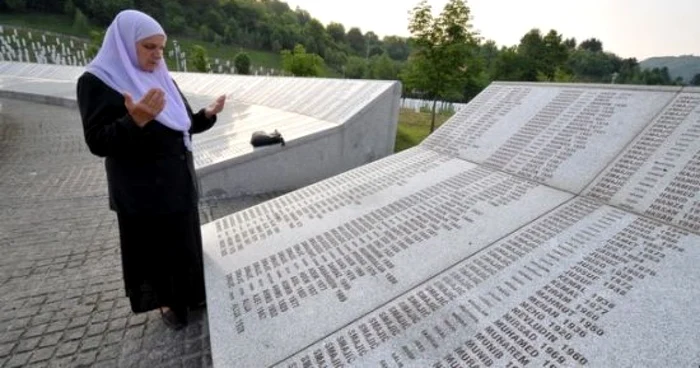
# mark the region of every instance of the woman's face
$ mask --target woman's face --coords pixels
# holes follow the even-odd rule
[[[158,67],[163,56],[163,52],[167,38],[163,35],[155,35],[143,39],[137,42],[136,46],[138,63],[139,67],[143,70],[149,72],[153,72]]]

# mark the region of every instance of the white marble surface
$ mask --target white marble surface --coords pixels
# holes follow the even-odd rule
[[[206,225],[202,227],[206,256],[205,263],[213,357],[218,366],[266,366],[286,357],[409,290],[567,200],[571,195],[426,150],[416,149],[393,156],[393,161],[363,166],[362,173],[344,174],[261,205]],[[308,283],[303,282],[306,273],[310,278]],[[270,293],[269,303],[265,299],[266,291]]]
[[[700,356],[697,347],[700,343],[700,320],[696,316],[700,290],[696,287],[700,274],[694,270],[694,259],[700,255],[700,236],[590,201],[575,199],[531,224],[427,280],[413,289],[390,300],[277,364],[281,367],[298,367],[310,360],[317,367],[320,360],[332,366],[334,351],[341,362],[352,360],[352,366],[426,367],[448,367],[456,361],[469,366],[511,366],[602,367],[637,366],[652,367],[693,365]],[[624,240],[644,234],[647,240],[629,244]],[[357,345],[352,343],[352,335],[359,336]],[[343,349],[344,342],[349,342],[349,347]],[[546,235],[548,229],[557,231]]]
[[[424,143],[441,152],[463,158],[472,162],[489,165],[513,174],[534,180],[578,194],[655,116],[679,91],[681,87],[635,87],[513,83],[494,83],[454,116]]]
[[[625,150],[583,193],[629,210],[665,221],[695,232],[700,232],[700,88],[686,88]]]
[[[354,366],[416,367],[485,366],[521,367],[526,366],[692,366],[700,360],[699,288],[700,274],[694,265],[700,251],[700,232],[649,212],[647,207],[634,208],[622,202],[627,189],[610,191],[602,179],[610,176],[624,185],[640,186],[641,178],[660,170],[652,199],[656,199],[669,187],[670,178],[690,178],[682,184],[693,186],[700,141],[692,136],[698,132],[694,89],[524,84],[493,84],[476,101],[418,147],[359,168],[203,226],[213,359],[216,366],[246,365],[291,367]],[[623,181],[615,165],[633,168]],[[698,190],[684,186],[689,203]],[[639,162],[625,158],[632,151]],[[669,133],[661,137],[659,125]]]

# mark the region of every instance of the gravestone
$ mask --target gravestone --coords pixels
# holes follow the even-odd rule
[[[336,366],[425,367],[485,366],[519,367],[698,366],[700,360],[700,271],[696,264],[700,256],[700,89],[558,84],[494,83],[418,146],[203,225],[208,310],[213,362],[216,367],[243,366],[317,367]]]

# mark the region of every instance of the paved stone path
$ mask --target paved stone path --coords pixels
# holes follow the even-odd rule
[[[102,159],[92,156],[83,141],[80,121],[76,110],[0,98],[0,244],[0,367],[206,367],[212,366],[206,311],[192,316],[190,325],[182,331],[175,332],[166,328],[157,311],[134,316],[124,295],[116,216],[107,207],[106,183]],[[203,201],[201,209],[203,223],[274,197],[270,195],[233,200]]]

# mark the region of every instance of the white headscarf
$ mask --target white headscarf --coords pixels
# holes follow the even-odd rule
[[[157,121],[174,130],[182,131],[185,135],[185,144],[189,147],[189,131],[191,124],[185,105],[169,73],[165,62],[163,58],[153,72],[143,71],[138,64],[136,44],[140,40],[156,35],[166,36],[164,30],[158,22],[147,14],[134,10],[124,10],[118,14],[108,28],[102,45],[97,55],[87,67],[87,71],[96,76],[113,89],[120,93],[128,92],[132,97],[134,101],[138,101],[152,88],[161,88],[165,94],[165,107],[156,117]]]

